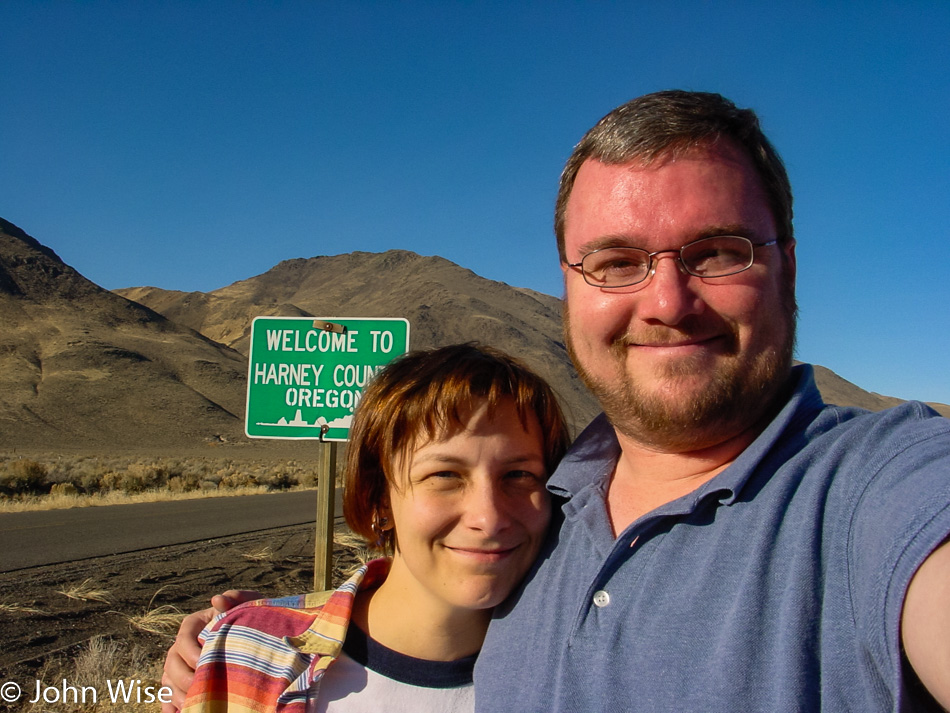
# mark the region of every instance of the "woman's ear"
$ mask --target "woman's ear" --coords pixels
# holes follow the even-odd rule
[[[374,545],[378,549],[386,551],[395,540],[394,524],[391,512],[388,496],[385,496],[373,513],[371,526],[375,539]]]
[[[380,500],[376,513],[380,530],[384,531],[392,529],[394,526],[390,502],[390,498],[387,491]]]

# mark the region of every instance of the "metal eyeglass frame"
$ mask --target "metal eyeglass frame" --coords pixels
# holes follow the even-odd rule
[[[760,243],[756,243],[743,236],[725,235],[716,235],[696,240],[686,244],[677,249],[670,249],[657,251],[650,253],[643,249],[630,246],[614,246],[597,249],[585,254],[579,263],[566,263],[569,268],[579,269],[586,283],[592,286],[604,289],[615,289],[635,285],[645,281],[654,273],[656,264],[655,256],[665,253],[677,253],[675,258],[684,272],[690,275],[703,278],[712,278],[725,277],[741,273],[751,268],[755,261],[754,248],[778,244],[778,239]],[[704,241],[713,240],[722,238],[728,238],[741,240],[748,244],[752,250],[748,264],[738,269],[716,275],[702,274],[692,271],[683,260],[682,251]],[[593,282],[584,266],[584,261],[589,257],[605,250],[630,250],[645,254],[648,259],[647,270],[643,277],[636,281],[613,285],[608,285],[598,282]]]

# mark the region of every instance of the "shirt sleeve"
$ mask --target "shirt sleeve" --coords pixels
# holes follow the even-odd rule
[[[926,557],[950,535],[950,420],[936,416],[923,404],[909,404],[895,412],[915,411],[913,419],[900,419],[898,413],[877,422],[866,434],[864,468],[853,495],[854,509],[849,531],[849,579],[856,627],[871,656],[886,678],[899,679],[901,675],[900,621],[904,598],[911,579]]]

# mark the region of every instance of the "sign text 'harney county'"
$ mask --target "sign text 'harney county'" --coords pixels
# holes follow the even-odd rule
[[[408,350],[409,325],[405,319],[320,318],[291,318],[259,317],[253,321],[250,356],[246,429],[247,436],[263,438],[320,438],[322,430],[324,440],[346,440],[353,411],[360,402],[365,387],[385,364]]]

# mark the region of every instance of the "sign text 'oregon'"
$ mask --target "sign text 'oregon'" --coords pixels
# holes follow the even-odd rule
[[[323,439],[329,441],[347,441],[353,410],[361,400],[364,388],[382,367],[408,350],[409,325],[406,319],[345,318],[304,318],[258,317],[253,320],[250,350],[245,434],[252,438],[305,439]]]

